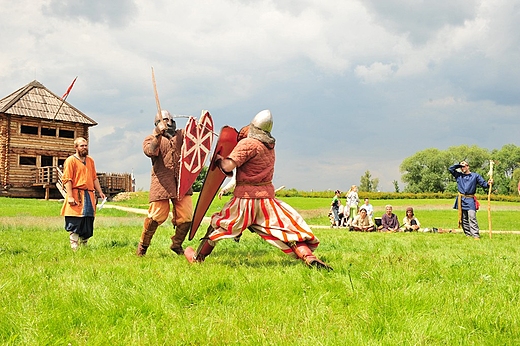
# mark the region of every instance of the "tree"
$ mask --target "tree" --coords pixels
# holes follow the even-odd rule
[[[399,181],[395,180],[393,182],[395,192],[398,193],[400,192],[400,188],[399,187],[398,182]]]
[[[520,181],[520,168],[518,168],[514,170],[512,179],[510,183],[510,190],[516,195],[518,192],[518,185]]]
[[[192,188],[194,192],[200,192],[202,188],[208,169],[208,167],[206,166],[204,166],[201,171],[197,177],[195,182],[193,183]]]
[[[404,191],[413,193],[426,192],[443,192],[446,188],[449,176],[447,169],[450,160],[447,154],[435,148],[430,148],[419,152],[404,160],[399,167],[402,174],[401,180],[407,184]]]
[[[501,194],[517,194],[517,185],[518,181],[514,184],[515,179],[514,174],[515,170],[520,169],[520,147],[513,144],[509,144],[504,146],[499,150],[493,151],[492,158],[495,162],[495,169],[493,189],[494,190]]]
[[[416,153],[402,162],[400,168],[402,175],[401,180],[406,184],[405,191],[414,193],[421,192],[457,192],[457,184],[449,172],[448,167],[463,160],[469,163],[471,171],[479,174],[487,180],[488,176],[490,160],[495,161],[493,190],[501,194],[517,194],[517,187],[514,183],[514,171],[520,168],[520,148],[512,143],[504,146],[499,150],[489,151],[480,147],[463,145],[450,147],[446,151],[441,151],[435,148],[430,148]],[[484,193],[479,186],[478,191]]]
[[[371,175],[369,170],[367,170],[361,178],[360,181],[359,191],[364,192],[376,192],[378,187],[379,182],[378,178],[371,179]]]

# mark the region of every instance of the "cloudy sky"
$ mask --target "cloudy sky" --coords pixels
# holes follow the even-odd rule
[[[67,101],[99,123],[91,129],[90,151],[100,172],[135,172],[138,187],[148,191],[150,162],[142,153],[141,142],[152,130],[156,108],[150,69],[154,68],[161,105],[173,114],[199,116],[202,109],[210,110],[217,128],[227,124],[239,128],[248,123],[257,112],[270,108],[274,118],[273,136],[277,138],[277,158],[274,185],[305,190],[347,189],[351,184],[358,184],[365,170],[380,181],[380,191],[394,191],[392,181],[397,180],[403,189],[399,166],[404,159],[423,149],[434,147],[442,150],[455,145],[474,145],[491,150],[512,143],[519,146],[520,98],[520,2],[513,0],[359,0],[215,0],[211,1],[125,0],[16,0],[0,0],[2,19],[0,23],[0,99],[35,79],[59,95],[63,94],[74,77],[78,79]],[[177,120],[178,127],[184,127],[186,120]]]

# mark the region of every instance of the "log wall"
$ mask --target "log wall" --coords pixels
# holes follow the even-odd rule
[[[10,195],[4,192],[12,189],[13,193],[21,188],[32,190],[36,182],[38,168],[45,166],[60,166],[67,157],[75,153],[74,146],[74,138],[81,136],[88,140],[88,126],[84,124],[59,122],[37,118],[0,114],[0,178],[4,194]]]

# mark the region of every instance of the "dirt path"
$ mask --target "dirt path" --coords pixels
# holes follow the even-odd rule
[[[116,209],[124,211],[131,212],[143,215],[147,215],[147,210],[143,209],[127,207],[115,205],[105,204],[103,208],[109,208]],[[331,229],[330,225],[308,225],[314,229]],[[493,230],[492,233],[497,233],[520,234],[520,231],[507,231]],[[482,236],[487,235],[489,231],[481,229],[480,232]],[[210,217],[205,217],[202,221],[209,223],[210,221]],[[451,233],[460,233],[462,230],[455,230]],[[340,229],[343,230],[347,229]]]

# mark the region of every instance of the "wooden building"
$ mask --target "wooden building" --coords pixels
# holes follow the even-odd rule
[[[73,141],[77,137],[83,137],[88,140],[90,127],[98,124],[96,122],[49,90],[39,82],[35,80],[0,100],[0,196],[39,198],[61,198],[64,194],[63,187],[61,183],[61,168],[66,158],[75,153]],[[123,191],[131,191],[132,185],[130,174],[116,174],[114,179],[102,179],[114,184],[114,186],[101,186],[108,195]],[[112,176],[112,174],[101,173],[102,176]]]

